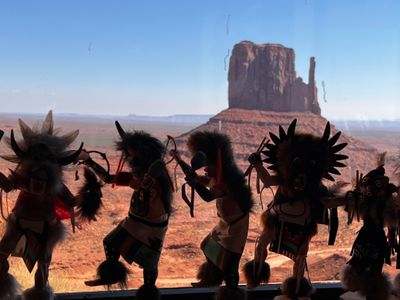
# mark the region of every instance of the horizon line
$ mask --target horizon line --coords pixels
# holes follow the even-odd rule
[[[121,117],[126,118],[167,118],[187,116],[198,117],[211,117],[216,115],[219,113],[213,114],[214,113],[204,114],[198,114],[184,113],[168,115],[157,115],[135,114],[103,114],[93,113],[95,114],[87,113],[63,112],[54,112],[54,109],[52,114],[65,117],[72,116],[76,116],[89,117],[96,118],[94,117],[105,118]],[[360,118],[356,119],[344,118],[333,118],[328,120],[341,121],[345,121],[368,122],[380,122],[384,121],[391,122],[389,121],[395,122],[400,121],[400,117],[396,118],[383,118],[379,119],[375,118],[371,119]],[[0,115],[9,115],[16,116],[14,115],[33,116],[44,116],[48,113],[30,112],[0,112]],[[320,116],[329,119],[322,115]],[[295,112],[289,112],[292,113],[297,113]]]

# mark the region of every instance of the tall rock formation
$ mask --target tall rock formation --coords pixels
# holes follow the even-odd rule
[[[219,131],[226,134],[230,137],[237,162],[244,170],[248,165],[247,156],[255,151],[264,137],[268,137],[268,133],[272,132],[276,134],[280,125],[286,128],[294,118],[298,119],[296,132],[303,132],[321,136],[328,120],[321,116],[320,109],[317,98],[317,91],[315,83],[315,59],[310,57],[309,83],[305,84],[301,78],[296,77],[294,62],[294,50],[281,45],[271,44],[257,45],[251,42],[241,42],[235,46],[230,60],[229,79],[229,108],[210,118],[208,122],[199,126],[188,132],[176,137],[177,146],[182,152],[184,156],[190,156],[185,145],[190,134],[196,131]],[[368,170],[375,166],[377,152],[374,148],[343,133],[339,141],[349,143],[342,153],[349,156],[346,168],[341,169],[343,180],[350,182],[356,170]],[[332,135],[338,131],[332,123],[331,128]]]
[[[229,85],[228,91],[229,101],[229,108],[239,108],[252,109],[281,112],[311,112],[320,116],[321,112],[318,102],[315,81],[315,60],[312,56],[310,59],[309,80],[308,84],[304,83],[301,77],[296,77],[295,64],[295,54],[293,49],[277,44],[257,44],[247,41],[243,41],[235,45],[230,59],[228,79]]]

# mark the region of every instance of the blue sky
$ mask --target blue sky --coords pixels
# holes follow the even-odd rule
[[[336,119],[400,119],[400,1],[356,0],[307,0],[189,1],[185,0],[141,1],[104,0],[14,1],[2,0],[0,6],[0,112],[44,112],[51,108],[57,113],[169,115],[174,114],[214,114],[227,107],[227,72],[224,65],[224,58],[236,42],[249,40],[259,43],[279,43],[295,49],[297,75],[307,79],[309,56],[315,56],[317,61],[316,77],[323,116]],[[325,84],[326,103],[323,99],[322,80]]]

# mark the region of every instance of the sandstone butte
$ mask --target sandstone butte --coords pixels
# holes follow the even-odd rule
[[[296,76],[294,50],[278,44],[263,44],[259,45],[245,40],[235,45],[230,58],[228,77],[228,86],[229,108],[210,118],[208,122],[175,138],[178,146],[187,156],[185,144],[188,137],[192,132],[200,130],[216,130],[226,134],[231,138],[237,162],[243,169],[248,165],[247,160],[248,155],[256,150],[263,137],[268,137],[269,132],[278,133],[278,126],[282,125],[285,129],[294,118],[298,119],[297,131],[321,135],[328,120],[321,116],[321,112],[317,97],[317,90],[315,80],[315,72],[316,62],[314,57],[310,57],[310,65],[308,83],[304,83],[302,79]],[[342,133],[340,142],[348,142],[348,147],[342,152],[350,157],[347,163],[347,167],[340,170],[342,174],[341,179],[350,182],[357,169],[364,173],[375,166],[377,150],[367,144]],[[332,135],[338,131],[332,123],[331,130]]]

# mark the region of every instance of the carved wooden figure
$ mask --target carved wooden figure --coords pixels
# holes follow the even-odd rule
[[[268,281],[270,274],[269,266],[265,261],[268,255],[268,250],[290,257],[294,262],[292,277],[285,280],[282,291],[285,297],[309,297],[313,290],[311,285],[304,275],[306,267],[306,259],[311,239],[317,232],[317,224],[330,224],[332,229],[329,243],[333,244],[335,238],[337,226],[337,206],[344,204],[344,197],[336,197],[334,192],[322,184],[322,179],[335,180],[330,174],[340,174],[336,168],[345,166],[341,161],[348,157],[339,153],[347,144],[336,144],[340,136],[340,131],[330,138],[330,123],[327,124],[322,137],[299,133],[295,133],[296,119],[289,126],[286,133],[280,125],[279,130],[279,136],[269,133],[273,143],[267,143],[261,153],[267,157],[263,161],[260,153],[254,153],[249,157],[249,161],[256,170],[260,178],[266,187],[274,186],[278,187],[273,200],[263,213],[261,218],[263,230],[259,237],[254,259],[246,264],[244,268],[248,286],[253,287]],[[271,175],[263,165],[263,162],[268,163],[268,169],[275,172]]]
[[[106,183],[118,186],[128,186],[134,190],[130,201],[128,216],[103,239],[106,260],[100,264],[97,270],[97,279],[84,282],[89,286],[104,285],[108,287],[117,283],[120,287],[126,287],[129,271],[120,260],[121,256],[128,264],[137,263],[143,270],[143,283],[136,295],[137,299],[155,300],[161,297],[155,284],[158,276],[158,265],[171,212],[172,190],[172,184],[167,170],[162,160],[165,153],[165,146],[157,139],[144,131],[124,131],[118,122],[115,122],[121,139],[117,143],[117,150],[121,151],[121,160],[116,174],[111,174],[88,156],[81,155],[81,159],[91,169]],[[126,161],[130,169],[127,173],[123,171],[123,166]]]
[[[197,175],[194,171],[186,173],[186,180],[204,201],[208,202],[215,201],[219,222],[204,239],[201,244],[201,248],[206,258],[206,262],[200,266],[197,277],[200,281],[192,284],[197,287],[218,286],[225,282],[225,287],[218,288],[216,299],[233,300],[246,298],[245,292],[238,288],[239,278],[239,262],[246,242],[249,223],[249,214],[253,205],[251,194],[242,173],[236,165],[234,159],[230,141],[226,135],[217,132],[199,131],[191,134],[187,143],[190,153],[198,158],[198,153],[204,153],[206,157],[205,176]],[[176,157],[180,166],[184,164],[178,155]]]
[[[64,183],[63,178],[63,166],[75,162],[82,149],[83,143],[78,150],[71,153],[68,148],[78,135],[79,130],[60,136],[54,128],[52,112],[50,111],[40,128],[31,128],[20,119],[19,124],[23,139],[17,142],[12,131],[8,141],[15,155],[2,157],[17,165],[14,169],[10,171],[10,175],[6,176],[0,172],[0,189],[6,192],[18,189],[19,193],[14,209],[7,218],[5,232],[0,242],[0,299],[12,299],[16,298],[17,288],[16,281],[8,272],[9,268],[8,259],[10,255],[21,256],[24,260],[26,266],[31,273],[37,263],[37,268],[34,287],[25,291],[23,295],[24,299],[53,299],[53,294],[48,282],[49,268],[54,247],[64,238],[65,228],[61,220],[73,216],[74,197]]]
[[[363,225],[358,233],[353,245],[351,252],[351,258],[342,273],[341,281],[344,287],[351,291],[357,291],[368,299],[379,299],[384,300],[389,299],[391,292],[391,285],[386,275],[381,272],[384,264],[391,264],[391,258],[392,250],[399,251],[398,238],[398,228],[400,213],[400,201],[398,187],[391,183],[389,177],[385,175],[384,162],[384,153],[380,158],[376,169],[370,171],[364,176],[357,172],[355,189],[347,193],[348,203],[346,207],[349,217],[347,222],[351,223],[355,217],[363,222]],[[397,267],[400,267],[399,261]]]

